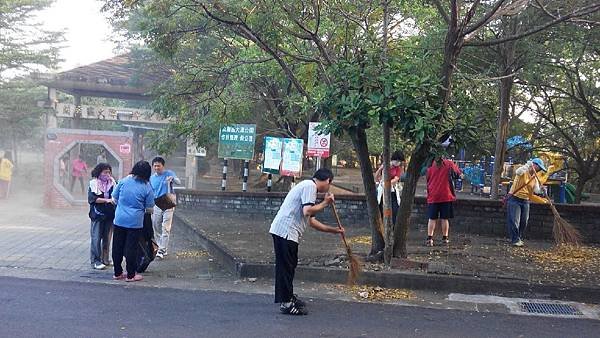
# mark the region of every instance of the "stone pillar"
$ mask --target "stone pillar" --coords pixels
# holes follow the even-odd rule
[[[75,111],[74,111],[72,120],[71,121],[71,128],[73,129],[77,129],[81,128],[81,120],[82,116],[81,107],[81,96],[75,94],[74,99]]]
[[[197,160],[196,156],[197,150],[196,146],[192,138],[187,138],[186,143],[186,157],[185,166],[186,188],[189,189],[195,189],[197,185],[196,186],[197,170]]]
[[[56,114],[56,106],[58,102],[57,97],[56,89],[48,87],[48,95],[47,102],[44,108],[46,108],[46,128],[57,128],[58,124]]]

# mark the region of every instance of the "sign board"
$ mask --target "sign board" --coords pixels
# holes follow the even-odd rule
[[[122,154],[130,154],[131,152],[131,145],[126,143],[127,144],[121,144],[119,148],[119,152]]]
[[[281,170],[280,172],[281,176],[289,176],[300,177],[302,170],[303,149],[304,145],[304,141],[301,139],[283,138],[283,145]]]
[[[307,143],[308,145],[307,156],[313,156],[318,157],[325,158],[329,157],[330,153],[330,134],[321,134],[316,131],[316,128],[321,124],[317,122],[309,122],[308,139]]]
[[[220,158],[235,159],[252,160],[254,155],[254,149],[256,134],[256,124],[234,124],[232,125],[221,125],[219,133],[218,156]]]
[[[279,174],[282,160],[282,155],[283,139],[274,137],[264,137],[264,154],[263,171],[264,173]]]

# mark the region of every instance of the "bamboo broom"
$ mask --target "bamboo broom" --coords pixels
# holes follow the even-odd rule
[[[357,256],[353,255],[352,251],[346,240],[344,233],[341,233],[341,237],[346,250],[349,261],[349,271],[347,281],[347,285],[354,285],[358,277],[362,270],[362,262]],[[342,227],[340,219],[336,209],[335,204],[332,204],[332,209],[337,222],[339,228],[341,229]]]
[[[550,199],[547,194],[544,194],[547,201],[553,214],[554,219],[553,224],[553,230],[552,230],[555,243],[559,245],[566,244],[573,245],[577,246],[582,241],[582,237],[580,233],[577,228],[561,217],[553,203]],[[533,174],[539,186],[541,186],[536,174]]]

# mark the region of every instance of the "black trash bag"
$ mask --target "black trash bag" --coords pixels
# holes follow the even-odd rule
[[[154,233],[152,223],[151,214],[145,214],[144,218],[142,234],[140,237],[138,244],[138,265],[137,272],[140,273],[145,272],[149,265],[155,258],[158,251],[158,246],[154,239]]]

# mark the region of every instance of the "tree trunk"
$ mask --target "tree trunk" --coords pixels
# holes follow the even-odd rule
[[[509,126],[509,114],[511,98],[511,93],[514,82],[514,78],[510,75],[515,71],[515,41],[510,41],[500,45],[500,58],[499,62],[502,70],[501,74],[503,77],[500,81],[499,95],[500,107],[497,126],[494,167],[494,171],[492,176],[491,195],[491,199],[497,199],[503,166],[506,153],[506,141],[508,136]],[[517,21],[511,18],[505,30],[505,35],[511,35],[516,34],[517,26]]]
[[[390,132],[391,127],[389,121],[386,119],[383,123],[383,167],[382,178],[384,183],[383,200],[383,223],[385,231],[385,235],[384,262],[389,265],[391,261],[393,250],[395,227],[393,223],[393,213],[391,205],[391,198],[397,198],[391,196],[391,179],[389,174],[390,164]],[[387,62],[388,34],[389,17],[388,12],[389,0],[384,0],[383,3],[384,18],[382,58],[383,62]],[[384,63],[381,67],[385,67]]]
[[[502,79],[499,90],[500,94],[500,110],[498,120],[495,151],[494,168],[492,179],[491,194],[492,199],[498,199],[499,186],[506,153],[506,143],[509,127],[509,115],[510,97],[513,84],[513,77]]]
[[[406,258],[408,254],[407,249],[408,232],[410,224],[410,219],[417,185],[420,175],[420,171],[424,162],[427,158],[429,153],[429,145],[421,145],[412,152],[410,161],[408,165],[406,179],[403,188],[397,217],[395,227],[395,232],[393,252],[394,257]]]
[[[383,202],[383,223],[385,234],[384,263],[390,264],[393,251],[394,235],[395,229],[392,223],[391,192],[391,184],[389,172],[390,166],[390,128],[389,124],[385,123],[383,125],[383,163],[382,178],[384,183]]]
[[[407,248],[408,232],[410,224],[410,219],[414,198],[422,164],[427,158],[429,154],[430,146],[429,142],[417,146],[413,152],[408,167],[407,174],[402,193],[401,200],[396,221],[394,241],[393,257],[407,258]],[[451,4],[451,13],[444,44],[444,58],[440,73],[441,84],[438,91],[438,96],[440,100],[441,117],[442,123],[446,118],[452,90],[452,79],[456,66],[458,58],[464,44],[464,36],[460,35],[458,19],[458,3],[454,0]],[[435,135],[428,135],[429,138],[437,136]]]
[[[453,20],[448,26],[448,32],[447,30],[444,46],[444,60],[440,71],[441,85],[438,91],[438,95],[441,100],[440,102],[442,111],[442,119],[446,119],[446,114],[451,95],[452,87],[452,79],[459,55],[462,49],[464,41],[464,37],[459,36],[459,30],[457,20]]]
[[[574,203],[577,204],[581,204],[582,197],[585,186],[589,180],[590,178],[586,176],[579,176],[577,185],[576,186]]]
[[[377,196],[374,177],[369,155],[367,140],[367,136],[365,130],[361,128],[351,128],[348,132],[356,152],[359,163],[364,186],[367,205],[367,211],[370,223],[372,240],[370,256],[380,255],[384,248],[382,221],[377,202]]]

